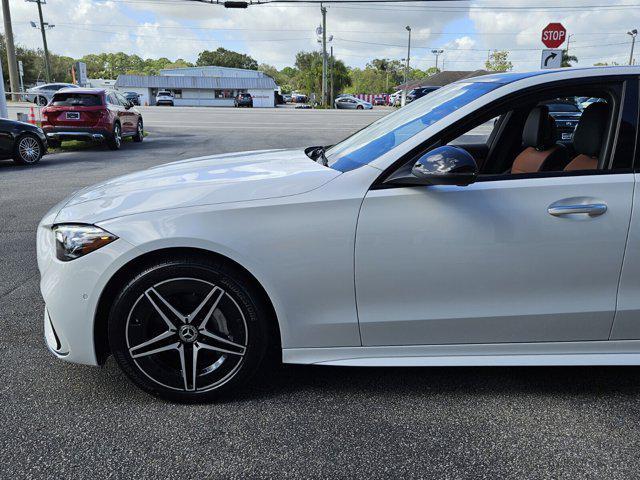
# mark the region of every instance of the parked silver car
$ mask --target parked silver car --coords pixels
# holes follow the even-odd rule
[[[336,99],[334,103],[337,109],[372,109],[373,107],[371,103],[367,102],[356,97],[350,96],[343,96]]]
[[[47,105],[57,91],[64,88],[79,88],[78,85],[66,83],[50,83],[33,87],[26,90],[26,94],[23,96],[25,101],[32,102],[42,106]]]

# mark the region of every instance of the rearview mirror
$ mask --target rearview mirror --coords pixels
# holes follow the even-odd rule
[[[471,184],[476,180],[478,173],[478,167],[472,155],[462,148],[447,145],[435,149],[422,156],[414,165],[412,169],[412,175],[421,180],[426,184],[437,185],[454,185],[463,186]]]

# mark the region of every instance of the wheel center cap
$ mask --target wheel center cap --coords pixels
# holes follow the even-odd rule
[[[187,324],[181,326],[178,331],[178,335],[180,339],[184,342],[189,343],[194,343],[198,336],[198,330],[193,325]]]

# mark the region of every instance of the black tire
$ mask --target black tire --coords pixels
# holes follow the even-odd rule
[[[26,132],[17,138],[14,144],[13,158],[14,162],[20,165],[34,165],[39,162],[44,154],[44,147],[39,138],[35,135]]]
[[[168,400],[188,403],[210,401],[230,393],[249,380],[256,372],[262,363],[270,341],[268,312],[262,296],[251,280],[225,263],[204,258],[184,257],[157,263],[136,274],[120,293],[113,304],[108,321],[108,338],[111,351],[121,369],[141,389],[151,394]],[[172,316],[169,307],[163,306],[172,323],[167,323],[153,306],[152,299],[160,306],[163,297],[183,316],[185,311],[195,313],[199,304],[206,303],[200,312],[205,312],[212,321],[204,320],[201,330],[202,313],[185,322],[185,317]],[[212,350],[210,342],[216,347],[224,346],[232,350],[225,353]],[[190,325],[196,330],[188,340],[183,337]],[[189,358],[196,358],[194,369],[188,365]],[[147,337],[154,340],[161,337],[159,341],[145,345]],[[177,327],[169,328],[175,320]],[[232,344],[220,343],[220,339]],[[212,333],[217,340],[210,339]],[[166,350],[157,352],[158,347]]]
[[[107,145],[110,150],[120,150],[122,143],[122,136],[120,123],[116,122],[114,125],[112,134],[107,140]]]
[[[46,98],[47,97],[40,96],[40,95],[35,98],[34,103],[40,106],[46,106],[48,102]]]
[[[136,134],[132,137],[134,142],[142,142],[144,138],[144,133],[143,124],[142,120],[138,120]]]
[[[364,108],[362,105],[358,105],[356,108],[356,109],[363,110]]]

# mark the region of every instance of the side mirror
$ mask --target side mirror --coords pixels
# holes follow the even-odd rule
[[[476,180],[478,173],[478,167],[472,155],[462,148],[447,145],[435,149],[427,153],[418,160],[414,165],[412,169],[412,174],[426,184],[435,185],[454,185],[463,186],[471,184]]]

